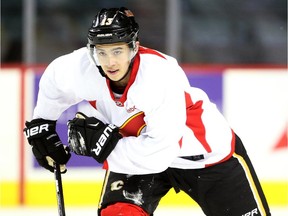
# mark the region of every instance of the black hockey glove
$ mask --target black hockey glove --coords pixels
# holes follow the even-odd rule
[[[97,162],[102,163],[104,162],[111,152],[115,147],[117,143],[122,137],[119,132],[119,128],[112,124],[105,124],[96,118],[94,117],[88,117],[82,113],[78,112],[73,120],[68,121],[68,142],[70,147],[73,152],[79,155],[92,156]]]
[[[53,161],[60,165],[61,165],[61,172],[64,173],[67,171],[65,165],[71,157],[70,151],[68,147],[63,145],[56,131],[56,121],[40,119],[35,119],[30,122],[26,121],[25,125],[24,132],[29,143],[32,147],[32,151],[38,163],[43,167],[54,173]],[[52,164],[51,163],[51,158],[53,159]]]

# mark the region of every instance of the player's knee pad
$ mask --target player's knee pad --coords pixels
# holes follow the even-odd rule
[[[140,207],[139,206],[128,203],[123,203],[119,202],[121,203],[116,203],[108,206],[105,208],[101,210],[101,216],[112,216],[117,215],[130,216],[149,216],[149,214],[147,213]]]

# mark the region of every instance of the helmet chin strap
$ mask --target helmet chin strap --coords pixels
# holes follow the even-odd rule
[[[107,78],[106,74],[105,73],[100,65],[99,63],[98,65],[98,58],[96,61],[94,53],[95,46],[94,45],[90,45],[88,42],[87,47],[89,52],[89,56],[92,61],[93,61],[95,65],[98,69],[100,73],[103,77]],[[97,56],[96,57],[97,59]]]

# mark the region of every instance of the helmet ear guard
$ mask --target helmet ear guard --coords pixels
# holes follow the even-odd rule
[[[94,62],[96,66],[99,66],[100,64],[97,56],[95,52],[95,46],[88,43],[87,46],[87,47],[89,54],[90,59]]]

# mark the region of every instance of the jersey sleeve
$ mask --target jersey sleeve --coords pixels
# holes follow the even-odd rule
[[[161,72],[146,68],[152,75],[145,80],[141,80],[141,86],[139,91],[134,91],[131,96],[140,109],[144,111],[145,115],[146,131],[137,137],[132,136],[121,139],[106,161],[108,162],[109,170],[116,172],[134,174],[139,174],[158,173],[166,170],[173,161],[178,156],[181,146],[181,140],[185,126],[186,116],[186,109],[184,88],[188,85],[188,81],[182,69],[174,63],[172,64],[161,65]],[[141,92],[142,89],[145,93]]]
[[[37,101],[33,114],[33,118],[41,118],[53,120],[57,120],[64,111],[71,106],[81,101],[81,99],[76,96],[75,89],[75,64],[74,66],[73,61],[75,62],[77,55],[74,53],[62,56],[56,59],[50,63],[44,72],[40,80]]]

